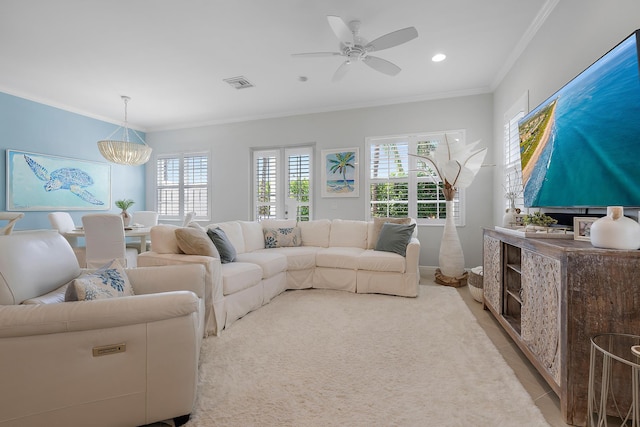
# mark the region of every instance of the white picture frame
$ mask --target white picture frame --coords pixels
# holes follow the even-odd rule
[[[574,240],[590,241],[590,230],[591,224],[600,218],[594,217],[574,217],[573,223],[574,231]]]
[[[321,150],[321,196],[324,198],[337,197],[359,197],[359,149],[356,147],[352,148]]]

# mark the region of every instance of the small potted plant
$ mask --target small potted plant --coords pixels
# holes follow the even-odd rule
[[[135,202],[131,199],[123,199],[121,200],[117,200],[115,203],[116,207],[120,208],[122,211],[121,210],[121,214],[123,221],[123,223],[125,227],[129,225],[131,218],[130,214],[127,211],[128,208],[132,206]]]
[[[557,223],[557,220],[539,211],[531,214],[525,215],[523,218],[523,224],[527,227],[525,228],[543,229],[547,228],[552,225]]]

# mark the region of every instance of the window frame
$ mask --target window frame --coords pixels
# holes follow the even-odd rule
[[[186,214],[192,210],[185,208],[185,193],[188,188],[204,188],[207,196],[207,213],[205,214],[196,211],[197,215],[194,219],[205,221],[210,220],[212,216],[211,192],[212,184],[211,180],[212,175],[211,170],[212,170],[211,153],[207,150],[197,150],[199,151],[172,153],[165,153],[154,155],[154,202],[155,209],[159,214],[159,220],[182,222]],[[207,162],[206,171],[207,177],[206,184],[200,185],[186,185],[184,173],[185,169],[185,158],[201,156],[206,158]],[[176,159],[179,164],[178,173],[179,177],[177,185],[159,185],[158,180],[159,167],[159,162],[168,159]],[[159,191],[163,188],[177,188],[178,192],[178,215],[162,215],[160,207],[161,201],[159,197]]]
[[[419,159],[411,155],[406,156],[407,175],[400,178],[372,178],[372,160],[371,155],[372,145],[377,144],[400,143],[408,145],[407,152],[416,155],[419,142],[441,140],[452,135],[457,135],[466,142],[466,129],[453,130],[371,137],[365,138],[365,161],[366,171],[365,176],[366,196],[366,209],[365,216],[368,220],[372,220],[372,212],[371,187],[374,182],[407,182],[409,188],[407,200],[408,210],[408,216],[416,219],[417,226],[445,226],[446,216],[442,218],[418,218],[418,183],[440,181],[435,174],[431,176],[418,176]],[[454,220],[457,227],[464,227],[466,222],[465,209],[465,190],[459,188],[454,199]],[[445,204],[444,194],[441,189],[434,204]],[[404,155],[400,160],[405,164]]]

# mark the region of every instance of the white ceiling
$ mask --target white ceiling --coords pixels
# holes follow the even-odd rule
[[[492,91],[558,0],[165,0],[1,0],[0,5],[0,91],[119,124],[125,115],[121,95],[131,96],[128,112],[130,125],[149,131],[431,99]],[[344,58],[292,58],[292,53],[339,50],[337,39],[327,22],[326,15],[339,15],[346,21],[361,20],[360,35],[370,41],[386,33],[410,26],[417,28],[419,38],[374,54],[403,68],[396,77],[387,76],[356,62],[342,81],[331,83],[332,75]],[[236,90],[222,80],[237,76],[245,76],[256,87]],[[445,62],[433,63],[430,58],[439,51],[447,55]],[[309,79],[301,83],[300,75]]]

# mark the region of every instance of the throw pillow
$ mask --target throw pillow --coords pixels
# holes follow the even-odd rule
[[[416,224],[407,225],[388,223],[384,223],[381,229],[376,245],[375,250],[380,251],[393,252],[406,257],[406,247],[410,241]]]
[[[65,295],[65,301],[78,301],[93,300],[135,295],[124,269],[118,260],[114,259],[94,272],[75,279],[68,285]]]
[[[175,230],[176,237],[179,248],[186,254],[193,255],[198,255],[209,256],[219,258],[220,255],[215,245],[204,230],[195,228],[189,226],[189,227],[180,228]]]
[[[161,254],[172,254],[181,253],[175,235],[175,229],[179,228],[178,226],[161,224],[156,226],[151,227],[150,231],[151,245],[152,251]]]
[[[265,248],[293,247],[302,245],[301,230],[299,227],[288,227],[286,228],[265,228],[263,231],[265,239]]]
[[[398,218],[394,217],[373,217],[373,229],[371,235],[371,240],[369,244],[369,248],[374,248],[377,243],[380,231],[385,223],[389,223],[409,225],[411,221],[411,218],[407,217]]]
[[[237,254],[235,249],[226,234],[221,228],[217,227],[218,228],[208,229],[207,233],[210,238],[219,252],[221,263],[227,263],[234,262]]]

